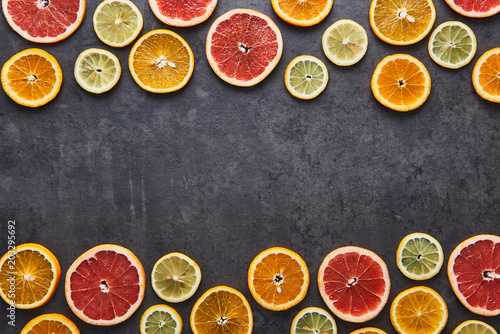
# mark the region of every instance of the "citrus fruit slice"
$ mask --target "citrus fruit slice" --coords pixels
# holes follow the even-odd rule
[[[22,51],[16,54],[7,61],[4,65],[1,72],[1,81],[3,89],[12,100],[21,105],[29,107],[38,107],[46,104],[55,98],[59,92],[62,82],[62,71],[56,59],[43,50],[34,48]]]
[[[371,86],[373,94],[378,101],[385,106],[391,109],[402,112],[413,110],[421,106],[427,99],[430,93],[431,87],[431,78],[424,64],[417,59],[407,54],[395,54],[384,58],[377,66],[372,77]]]
[[[446,304],[442,297],[437,292],[430,288],[422,286],[418,286],[406,290],[400,293],[394,300],[391,306],[390,314],[391,322],[398,333],[403,334],[437,334],[441,332],[445,326],[448,318],[448,313]]]
[[[156,262],[153,268],[151,281],[154,290],[158,296],[168,302],[181,302],[186,300],[194,294],[198,287],[201,281],[201,271],[196,262],[184,254],[178,253],[171,253],[164,256]]]
[[[408,45],[416,43],[424,38],[430,31],[434,23],[436,16],[436,12],[432,0],[372,0],[370,11],[370,24],[375,34],[384,42],[395,45]]]
[[[79,334],[80,332],[76,326],[71,320],[64,316],[60,314],[45,314],[37,317],[33,319],[22,329],[21,334],[52,334],[56,333],[73,334]]]
[[[285,71],[284,82],[285,80],[285,86],[292,96],[306,100],[312,99],[316,97],[325,89],[328,82],[328,71],[324,63],[316,57],[305,55],[294,58],[291,62],[290,62]]]
[[[360,61],[367,51],[368,41],[367,33],[363,27],[357,23],[351,20],[344,19],[336,22],[326,29],[322,37],[322,43],[323,51],[330,61],[339,66],[350,66],[355,64]]]
[[[215,73],[223,80],[233,85],[240,86],[252,86],[260,82],[275,68],[281,57],[283,46],[281,32],[271,19],[262,13],[246,9],[234,9],[224,14],[215,20],[208,33],[206,51],[208,61]]]
[[[45,305],[52,297],[56,290],[60,280],[61,272],[59,263],[55,256],[46,248],[38,244],[30,243],[17,245],[14,250],[7,252],[0,260],[0,295],[8,304],[20,309],[33,309]]]
[[[484,17],[488,17],[500,12],[500,1],[496,0],[445,0],[448,4],[453,10],[462,15],[470,17],[475,17],[479,18]]]
[[[252,333],[253,323],[253,315],[249,304],[245,297],[238,291],[232,288],[224,286],[217,286],[205,292],[198,300],[193,307],[190,318],[191,329],[194,334],[207,334],[211,333],[226,334],[248,334]]]
[[[140,334],[181,334],[183,326],[182,320],[180,316],[172,307],[165,305],[160,304],[149,307],[143,314],[140,321]]]
[[[474,313],[486,316],[494,316],[500,314],[500,295],[497,290],[500,285],[500,237],[492,235],[478,235],[464,241],[456,247],[450,256],[448,264],[448,275],[451,286],[458,298],[464,306]]]
[[[492,102],[500,103],[500,47],[489,50],[486,52],[479,58],[474,67],[472,78],[474,87],[476,91],[482,98]]]
[[[301,257],[296,253],[290,250],[279,247],[273,247],[262,252],[254,258],[250,265],[248,273],[248,283],[251,294],[260,305],[267,309],[277,311],[288,309],[302,301],[306,294],[309,284],[309,272],[305,263]]]
[[[272,0],[272,6],[277,15],[286,22],[298,26],[312,26],[317,24],[323,20],[330,12],[333,4],[333,0]]]
[[[313,334],[317,333],[326,334],[336,334],[337,332],[336,324],[334,319],[329,313],[324,310],[320,308],[314,307],[309,307],[300,311],[294,318],[292,322],[291,329],[291,334]]]
[[[349,246],[336,249],[326,256],[319,269],[318,276],[319,291],[323,299],[332,312],[342,320],[359,323],[372,319],[378,315],[385,305],[388,299],[390,290],[390,281],[388,269],[384,261],[373,252],[359,247]]]
[[[95,325],[112,325],[122,322],[131,316],[141,304],[144,297],[146,279],[142,265],[132,252],[125,248],[117,245],[104,244],[90,249],[82,255],[71,265],[66,274],[65,291],[68,304],[74,313],[85,322]]]
[[[129,67],[133,78],[140,87],[150,92],[159,93],[166,93],[176,91],[185,86],[191,77],[194,67],[194,57],[191,49],[185,40],[177,34],[171,31],[163,29],[154,30],[141,37],[134,45],[130,53],[129,60]]]
[[[161,21],[169,25],[179,27],[187,27],[199,24],[207,20],[215,9],[218,0],[192,0],[188,1],[182,0],[149,0],[150,6],[155,16]]]
[[[429,235],[424,233],[413,233],[403,238],[399,245],[396,256],[397,265],[401,272],[408,278],[416,280],[423,280],[428,279],[436,275],[441,268],[444,260],[443,250],[440,244],[436,239]]]
[[[39,0],[34,1],[8,0],[2,0],[2,4],[3,12],[11,28],[24,38],[32,42],[45,43],[53,43],[64,39],[71,35],[80,25],[84,17],[86,5],[86,0],[73,0],[61,1]]]
[[[455,329],[452,334],[497,334],[497,331],[491,326],[481,321],[474,320],[470,320],[462,323],[458,326]]]
[[[92,93],[99,94],[108,91],[115,86],[119,79],[121,74],[121,67],[118,58],[110,52],[102,49],[87,49],[80,54],[76,61],[75,65],[74,74],[77,82],[82,88]]]
[[[141,13],[137,7],[129,0],[105,0],[99,4],[94,13],[93,20],[93,25],[95,33],[102,42],[113,47],[123,47],[129,45],[139,34],[143,26],[143,18]]]
[[[387,334],[386,332],[380,329],[372,327],[365,327],[367,328],[362,328],[354,331],[349,334]]]
[[[434,30],[429,39],[428,50],[430,57],[438,64],[447,68],[456,69],[464,66],[470,62],[475,55],[477,44],[475,36],[473,32],[468,26],[461,22],[455,21],[449,21],[441,24]]]

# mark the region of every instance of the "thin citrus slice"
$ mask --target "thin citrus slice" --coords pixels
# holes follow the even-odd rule
[[[10,305],[20,309],[33,309],[45,305],[52,297],[56,290],[60,280],[61,272],[59,263],[55,256],[46,248],[38,244],[30,243],[17,245],[14,250],[7,252],[0,260],[0,297]]]
[[[407,54],[395,54],[384,58],[377,66],[372,77],[371,88],[376,99],[385,106],[391,109],[402,112],[413,110],[421,106],[427,99],[430,93],[431,87],[431,78],[424,64],[417,59]]]
[[[492,102],[500,103],[500,47],[489,50],[486,52],[479,58],[474,67],[472,77],[474,87],[476,91],[482,98]]]
[[[498,334],[496,330],[491,326],[481,321],[475,320],[469,320],[462,323],[458,326],[455,329],[452,334]]]
[[[140,334],[181,334],[183,326],[182,320],[179,314],[171,307],[167,305],[160,304],[149,307],[143,314],[140,321]]]
[[[474,56],[477,48],[476,38],[473,32],[468,26],[461,22],[455,21],[449,21],[441,24],[434,30],[429,39],[428,50],[430,57],[438,64],[447,68],[456,69],[464,66],[470,62]]]
[[[22,51],[16,54],[7,61],[4,65],[1,72],[1,81],[3,89],[12,100],[21,105],[29,107],[38,107],[46,104],[55,98],[59,92],[62,82],[62,71],[56,59],[43,50],[34,48]]]
[[[330,61],[339,66],[350,66],[355,64],[360,61],[367,51],[368,41],[367,33],[363,27],[357,23],[351,20],[344,19],[336,22],[326,29],[322,38],[322,43],[323,51]]]
[[[132,252],[127,249],[117,245],[104,244],[90,249],[82,255],[71,265],[66,274],[65,291],[68,304],[74,313],[85,322],[95,325],[113,325],[125,321],[135,312],[142,302],[144,297],[146,277],[142,265]]]
[[[86,90],[93,93],[98,94],[108,91],[115,86],[119,79],[121,74],[121,67],[118,58],[110,52],[102,49],[87,49],[80,54],[76,61],[75,66],[74,73],[76,80],[81,87]]]
[[[194,57],[191,48],[183,38],[177,34],[171,31],[163,29],[154,30],[141,37],[134,45],[130,53],[129,60],[129,67],[133,78],[140,87],[150,92],[159,93],[166,93],[176,91],[185,86],[191,77],[194,67]]]
[[[436,12],[432,0],[372,0],[370,11],[370,24],[375,34],[384,42],[395,45],[408,45],[416,43],[424,38],[430,31],[434,23],[436,16]]]
[[[386,332],[380,329],[372,327],[365,327],[367,328],[362,328],[354,331],[349,334],[387,334]]]
[[[400,293],[394,300],[391,306],[390,314],[391,322],[398,333],[403,334],[439,334],[444,328],[448,318],[448,312],[446,304],[442,297],[435,291],[430,288],[422,286],[418,286],[406,290]]]
[[[215,20],[208,33],[206,51],[208,61],[215,73],[223,80],[233,85],[240,86],[252,86],[260,82],[271,73],[281,58],[283,47],[281,32],[272,20],[264,14],[248,9],[234,9],[224,14]]]
[[[187,27],[199,24],[207,20],[213,12],[217,4],[217,0],[192,0],[188,1],[182,0],[149,0],[150,6],[155,16],[161,21],[169,25],[179,27]]]
[[[387,302],[391,286],[388,269],[384,261],[373,252],[359,247],[349,246],[336,249],[326,256],[320,267],[318,274],[318,284],[320,293],[323,299],[332,312],[342,320],[359,323],[372,319],[379,314]]]
[[[397,266],[406,277],[416,280],[423,280],[428,279],[436,275],[441,268],[444,260],[443,250],[440,244],[436,239],[429,235],[424,233],[413,233],[403,238],[399,245],[396,255]]]
[[[326,311],[320,308],[314,307],[309,307],[300,311],[294,318],[292,322],[291,329],[291,334],[313,334],[317,333],[324,334],[336,334],[337,332],[336,324],[334,318]]]
[[[309,273],[306,264],[298,254],[290,250],[279,247],[274,247],[266,250],[257,255],[251,263],[248,272],[248,283],[251,294],[260,305],[267,309],[277,311],[288,309],[302,301],[306,294],[309,284]]]
[[[76,326],[71,320],[64,316],[60,314],[45,314],[37,317],[33,319],[22,329],[21,334],[79,334],[80,332]]]
[[[326,88],[328,81],[328,71],[324,63],[316,57],[305,55],[294,58],[291,62],[290,62],[285,71],[284,82],[285,80],[285,86],[292,96],[302,99],[307,100],[315,98]]]
[[[158,296],[168,302],[181,302],[186,300],[194,294],[198,287],[201,281],[201,271],[196,262],[184,254],[178,253],[170,253],[159,259],[153,267],[151,280],[153,288]]]
[[[105,0],[99,4],[94,13],[93,20],[93,25],[95,33],[102,42],[113,47],[123,47],[129,45],[139,34],[143,26],[143,18],[141,13],[137,7],[130,0]]]
[[[330,12],[333,4],[333,0],[272,0],[272,6],[277,15],[286,22],[298,26],[312,26],[317,24],[323,20]]]
[[[194,334],[209,334],[213,333],[222,334],[248,334],[252,333],[253,323],[253,315],[249,304],[243,294],[232,288],[224,286],[218,286],[208,290],[202,295],[195,304],[191,312],[190,321],[191,329]]]
[[[448,277],[452,288],[458,298],[464,306],[474,313],[486,316],[495,316],[500,314],[500,294],[498,288],[500,285],[500,237],[492,235],[478,235],[464,241],[456,247],[450,256],[448,264]]]
[[[479,18],[484,17],[488,17],[500,12],[500,0],[445,0],[451,8],[458,13],[465,16]]]
[[[29,41],[41,43],[52,43],[57,42],[66,38],[70,35],[78,28],[82,21],[85,13],[86,5],[86,0],[67,0],[63,1],[37,0],[2,0],[2,4],[3,12],[10,26],[20,35]]]

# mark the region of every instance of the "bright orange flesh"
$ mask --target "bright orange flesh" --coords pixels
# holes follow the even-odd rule
[[[291,24],[299,26],[312,26],[322,21],[330,12],[333,4],[333,0],[272,0],[273,8],[279,17],[285,21]]]
[[[62,334],[78,334],[81,332],[79,330],[73,322],[64,316],[59,314],[45,314],[40,316],[39,316],[32,320],[25,326],[21,332],[21,334],[55,334],[53,333]]]
[[[500,103],[500,48],[496,48],[488,51],[479,58],[473,70],[473,84],[478,94],[485,99],[493,102]]]

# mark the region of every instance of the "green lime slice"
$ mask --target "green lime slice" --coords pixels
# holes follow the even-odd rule
[[[405,237],[401,242],[398,248],[397,255],[397,265],[404,275],[412,279],[419,280],[427,279],[432,277],[438,273],[443,263],[444,258],[442,248],[438,241],[429,235],[422,233],[414,233]]]
[[[285,71],[285,85],[289,92],[294,96],[301,99],[311,99],[319,95],[326,87],[328,80],[328,72],[324,63],[320,60],[312,56],[303,55],[305,56],[300,56],[292,60]]]
[[[182,320],[178,313],[171,307],[167,305],[155,305],[146,310],[141,318],[140,325],[140,330],[141,334],[178,334],[182,332]]]
[[[454,330],[452,334],[497,334],[497,331],[491,326],[481,321],[475,320],[469,320],[462,323]]]
[[[74,74],[79,85],[84,89],[90,92],[98,94],[108,91],[118,82],[121,74],[121,67],[118,58],[108,51],[99,49],[89,49],[82,52],[76,60]]]
[[[339,66],[350,66],[360,61],[367,51],[368,41],[367,33],[363,27],[357,23],[351,20],[344,19],[336,22],[326,29],[322,38],[322,45],[325,55],[335,64]]]
[[[291,334],[336,334],[337,330],[335,321],[329,313],[322,309],[315,307],[309,307],[299,312],[293,320],[292,323]]]

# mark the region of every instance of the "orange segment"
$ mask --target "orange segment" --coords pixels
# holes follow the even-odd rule
[[[500,103],[500,48],[495,48],[484,53],[478,60],[473,71],[473,84],[476,91],[482,98],[492,102]]]
[[[322,21],[330,12],[333,4],[333,0],[272,0],[272,5],[274,10],[279,17],[288,23],[298,26],[312,26]]]
[[[55,333],[62,334],[78,334],[81,332],[79,330],[73,322],[64,316],[59,314],[44,314],[33,319],[22,329],[21,334],[51,334]]]

